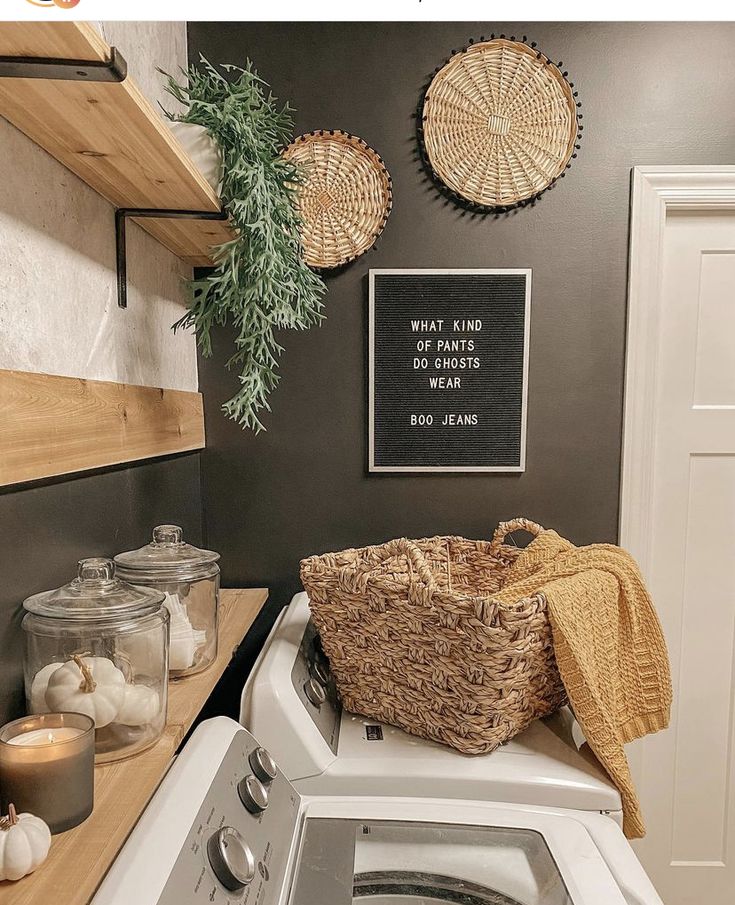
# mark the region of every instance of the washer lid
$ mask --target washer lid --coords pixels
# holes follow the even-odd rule
[[[407,905],[455,903],[466,905],[626,905],[620,886],[587,828],[575,819],[555,813],[498,808],[432,800],[366,800],[362,802],[324,799],[309,800],[290,901],[299,905],[337,905],[349,901],[371,905]]]

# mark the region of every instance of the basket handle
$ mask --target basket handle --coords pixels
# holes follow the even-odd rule
[[[509,521],[499,523],[493,535],[491,543],[491,549],[496,552],[504,541],[507,535],[517,530],[524,530],[535,536],[537,536],[545,530],[541,525],[537,523],[522,517],[518,517]]]
[[[422,553],[416,544],[405,538],[398,538],[385,543],[380,549],[380,554],[377,560],[379,562],[397,555],[405,555],[423,583],[431,595],[435,592],[436,586],[433,574]]]

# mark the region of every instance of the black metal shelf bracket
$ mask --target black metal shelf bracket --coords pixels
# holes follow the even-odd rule
[[[115,217],[116,249],[117,279],[117,288],[118,304],[120,308],[127,308],[127,271],[126,222],[128,218],[141,219],[148,218],[152,219],[163,218],[191,220],[206,220],[221,221],[229,219],[226,211],[208,212],[188,210],[154,209],[141,209],[121,208],[116,210]]]
[[[115,47],[111,47],[110,60],[100,61],[90,61],[35,57],[0,56],[0,78],[48,79],[53,80],[117,83],[124,81],[127,75],[127,64],[124,58]]]

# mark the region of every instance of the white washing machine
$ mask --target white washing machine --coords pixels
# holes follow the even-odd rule
[[[289,779],[302,794],[409,796],[471,800],[571,809],[606,814],[622,825],[620,795],[585,744],[571,713],[565,708],[553,717],[533,723],[527,730],[488,756],[465,756],[448,747],[411,736],[396,728],[360,717],[341,709],[310,615],[308,596],[298,593],[278,619],[242,693],[241,721],[272,753]]]
[[[306,796],[296,791],[249,732],[223,716],[199,725],[163,781],[96,894],[93,905],[311,905],[515,905],[662,905],[616,824],[607,817],[582,811],[425,798]]]

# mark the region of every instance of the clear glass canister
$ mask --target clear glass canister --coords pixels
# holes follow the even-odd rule
[[[136,753],[152,744],[162,733],[166,723],[168,667],[168,610],[163,606],[164,594],[155,590],[135,587],[120,580],[111,559],[95,558],[79,561],[78,577],[63,587],[31,596],[22,604],[27,611],[22,623],[26,640],[24,669],[26,700],[28,713],[79,712],[91,717],[95,724],[95,755],[97,763],[111,761]]]
[[[164,604],[170,612],[170,644],[169,667],[171,677],[181,677],[201,671],[213,662],[217,653],[219,588],[220,584],[219,553],[201,549],[184,542],[182,528],[172,525],[162,525],[154,528],[152,542],[137,550],[118,554],[115,559],[119,576],[134,584],[154,588],[166,594]]]

